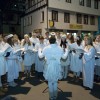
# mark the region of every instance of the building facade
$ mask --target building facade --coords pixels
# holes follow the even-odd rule
[[[98,34],[100,34],[100,17],[99,15],[98,22]]]
[[[38,33],[39,32],[43,34],[43,36],[46,31],[53,31],[58,32],[56,31],[67,33],[80,33],[78,34],[84,33],[82,34],[87,33],[92,34],[97,31],[98,31],[98,16],[100,16],[100,1],[98,0],[26,0],[26,8],[25,15],[22,17],[21,22],[21,29],[22,33],[26,34],[27,33],[34,32],[34,31]]]
[[[2,13],[0,8],[0,33],[2,33]]]

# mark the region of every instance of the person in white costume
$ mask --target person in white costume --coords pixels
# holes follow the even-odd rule
[[[30,40],[28,35],[26,35],[28,34],[24,35],[24,39],[23,42],[22,47],[24,50],[24,61],[23,59],[25,70],[24,68],[26,76],[26,77],[30,77],[30,73],[31,67],[33,63],[33,46]]]
[[[30,39],[30,40],[33,45],[34,48],[37,42],[38,43],[39,43],[39,39],[36,37],[36,33],[32,33],[32,37],[28,39]]]
[[[61,59],[61,63],[62,69],[63,78],[66,79],[68,74],[68,70],[70,62],[69,59],[69,55],[67,58],[63,60],[64,59]],[[68,49],[66,39],[66,34],[62,34],[61,36],[61,40],[60,45],[62,47],[63,51],[64,53],[66,48],[67,49]]]
[[[86,35],[84,37],[84,41],[83,39],[82,44],[82,45],[84,49],[86,45],[85,42],[88,38],[90,36]]]
[[[14,81],[14,79],[18,79],[19,75],[19,68],[17,62],[19,58],[18,59],[18,55],[17,57],[14,53],[13,47],[12,49],[13,41],[13,35],[11,34],[6,37],[7,38],[7,42],[9,46],[10,44],[10,47],[5,56],[6,58],[6,64],[8,73],[7,74],[7,80],[9,84],[9,86],[15,87],[17,85]]]
[[[49,94],[50,100],[53,100],[57,98],[57,92],[58,90],[57,91],[58,82],[57,84],[58,80],[60,80],[62,77],[62,73],[61,64],[60,60],[61,58],[66,59],[67,55],[68,55],[68,51],[66,50],[64,55],[63,50],[60,46],[59,47],[56,43],[56,38],[51,36],[49,40],[50,44],[50,45],[44,48],[42,52],[41,51],[40,49],[39,52],[39,57],[41,58],[45,57],[46,61],[44,70],[44,74],[43,74],[45,78],[48,82],[49,90]]]
[[[6,69],[5,60],[4,53],[5,55],[4,47],[5,43],[3,41],[2,35],[0,35],[0,96],[6,94],[4,92],[8,91],[6,90],[8,89],[3,88],[3,85],[1,79],[2,75],[5,75],[6,73]],[[6,49],[6,48],[5,47],[5,49]]]
[[[70,44],[74,43],[74,38],[72,34],[73,33],[69,33],[66,38],[67,43]]]
[[[100,82],[100,55],[99,57],[96,53],[95,62],[95,73],[97,77],[96,76],[96,81],[99,82]],[[100,35],[97,35],[97,36],[94,43],[93,44],[96,50],[96,52],[100,52]]]
[[[84,57],[83,63],[84,61],[83,70],[83,86],[87,89],[93,89],[94,75],[95,59],[95,55],[96,53],[95,49],[92,44],[92,39],[91,38],[87,38],[85,41],[86,46],[85,47],[84,52],[85,50]]]
[[[44,41],[46,45],[49,45],[49,32],[46,32],[45,34]]]
[[[78,81],[80,76],[80,72],[82,72],[83,63],[82,62],[82,56],[80,59],[81,53],[76,51],[78,50],[76,49],[83,49],[83,46],[81,45],[81,41],[80,37],[77,36],[75,39],[76,40],[75,43],[74,43],[71,45],[70,45],[73,50],[72,49],[71,58],[70,68],[74,75],[73,80],[74,81],[75,79],[76,83]]]
[[[21,50],[21,43],[17,35],[15,34],[14,33],[13,40],[13,45],[12,46],[15,53],[15,56],[16,54],[19,58],[17,62],[17,63],[19,66],[19,78],[21,78],[21,73],[23,68],[22,67],[22,63],[23,61],[21,55],[21,51],[18,55],[18,51]]]
[[[61,36],[60,32],[57,32],[56,35],[56,41],[59,46],[61,42]]]
[[[43,72],[44,64],[44,60],[39,58],[38,56],[38,52],[37,55],[37,60],[36,58],[37,62],[37,66],[36,64],[35,69],[38,73],[38,77],[40,77],[40,72]],[[43,50],[45,46],[46,48],[46,45],[44,41],[44,38],[45,37],[41,36],[39,38],[39,44],[38,42],[35,46],[35,50],[37,50],[37,51],[41,48]]]
[[[32,31],[32,37],[30,37],[30,40],[33,46],[34,49],[35,47],[35,46],[38,42],[39,44],[39,39],[37,37],[37,33],[33,33]],[[35,68],[33,68],[37,66],[37,59],[36,61],[37,56],[37,52],[35,52],[33,53],[32,54],[33,63],[31,69],[31,74],[32,74]]]
[[[12,42],[13,40],[13,46],[12,46],[14,50],[22,49],[21,48],[21,43],[17,35],[15,34],[13,37]]]
[[[4,49],[5,42],[4,44],[3,39],[1,35],[0,36],[0,49],[1,53],[0,60],[0,64],[3,66],[0,66],[0,75],[2,75],[6,74],[6,68],[5,63],[4,54],[5,52],[4,51],[5,47]]]

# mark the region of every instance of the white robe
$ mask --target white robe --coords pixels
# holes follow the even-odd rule
[[[88,52],[84,53],[84,60],[83,73],[83,85],[92,89],[93,88],[94,74],[95,58],[95,49],[93,47],[91,48],[90,49]]]
[[[14,50],[14,51],[20,49],[21,49],[21,44],[20,43],[16,44],[18,43],[14,43],[14,45],[12,46]]]
[[[34,43],[33,47],[35,47],[36,43],[39,43],[39,39],[37,38],[36,38],[31,37],[30,40],[33,44]]]
[[[95,74],[100,76],[100,56],[99,57],[96,53],[96,55],[99,59],[96,59],[95,62],[95,66],[96,64],[95,69]],[[96,42],[95,44],[94,42],[94,46],[96,50],[96,52],[100,52],[100,43]]]
[[[1,43],[0,41],[0,75],[2,75],[6,74],[7,70],[5,56],[4,58],[5,54],[5,51],[8,46],[8,44],[7,46],[5,42],[4,44],[3,40]]]
[[[14,54],[19,57],[18,58],[17,63],[19,68],[19,72],[22,71],[22,63],[23,61],[21,55],[17,55],[16,54],[16,53]],[[18,43],[13,43],[15,44],[12,46],[15,53],[16,51],[20,49],[21,49],[21,44],[20,43],[16,44]]]
[[[93,44],[96,50],[96,52],[100,52],[100,43],[95,43]],[[95,64],[98,66],[100,66],[100,57],[98,55],[99,59],[96,59]]]
[[[60,60],[63,55],[63,49],[59,46],[56,44],[50,44],[50,45],[46,47],[43,49],[43,54],[42,52],[43,55],[42,55],[40,54],[39,53],[39,57],[44,57],[42,56],[44,55],[45,56],[46,60],[44,71],[43,77],[44,76],[46,80],[53,82],[55,82],[62,78],[62,73],[61,64]],[[66,57],[65,55],[64,60]],[[65,54],[68,55],[68,54],[69,53]]]
[[[6,75],[6,68],[5,61],[4,52],[0,50],[0,76],[4,75],[5,73]]]
[[[34,57],[34,53],[32,52],[27,52],[27,50],[32,50],[33,52],[33,45],[29,45],[26,43],[23,47],[25,52],[24,53],[24,61],[23,61],[25,66],[31,66],[33,63],[34,58],[33,60]]]
[[[17,79],[19,76],[19,66],[17,62],[18,62],[18,56],[15,55],[12,47],[11,47],[8,52],[10,52],[10,55],[7,57],[6,62],[7,69],[8,73],[7,78],[8,76],[8,80],[6,81],[11,82],[15,80],[13,79]]]
[[[38,56],[38,51],[36,54],[36,59],[35,63],[36,61],[35,66],[35,70],[38,72],[43,72],[44,66],[44,59],[42,58],[41,60]],[[43,44],[37,43],[35,46],[35,50],[39,51],[37,50],[42,49],[43,51],[43,49],[46,45],[44,42]]]
[[[56,41],[59,46],[60,46],[61,40],[61,38],[57,38]]]
[[[80,53],[76,52],[77,53],[72,52],[71,54],[71,58],[70,67],[71,71],[76,72],[81,72],[82,70],[83,62],[82,64],[82,59],[79,59],[79,57]],[[78,46],[78,44],[77,43],[73,43],[72,46],[74,49],[83,49],[82,45]]]
[[[83,48],[85,48],[85,41],[83,39],[82,44]]]
[[[48,39],[44,39],[44,43],[47,45],[49,45],[50,44]]]
[[[30,40],[33,46],[34,49],[35,47],[35,46],[38,42],[39,44],[39,39],[37,37],[35,38],[31,37]],[[34,54],[32,54],[33,64],[36,64],[36,58],[37,52],[34,52]]]

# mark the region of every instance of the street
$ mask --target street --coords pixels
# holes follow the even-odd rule
[[[1,99],[0,100],[5,97],[9,95],[13,96],[11,97],[16,97],[17,99],[18,100],[49,100],[48,88],[47,87],[47,82],[42,79],[44,78],[38,79],[35,74],[33,75],[35,76],[33,76],[28,79],[27,80],[24,76],[21,80],[17,80],[18,86],[13,88],[14,87],[9,87],[8,91],[5,96],[1,97]],[[88,90],[84,90],[86,89],[82,87],[82,79],[79,80],[79,82],[70,81],[72,80],[72,74],[69,74],[66,80],[62,80],[58,82],[58,96],[57,100],[100,100],[100,83],[94,83],[94,87],[92,91]]]

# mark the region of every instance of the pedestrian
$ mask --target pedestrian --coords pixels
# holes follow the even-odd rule
[[[95,65],[95,69],[96,81],[99,82],[100,82],[100,56],[96,53],[100,52],[100,35],[97,35],[97,36],[94,43],[93,44],[96,50]]]
[[[62,69],[63,78],[66,79],[68,74],[69,64],[70,63],[69,60],[69,56],[65,59],[61,59],[61,63]],[[68,49],[67,44],[66,38],[66,34],[62,34],[61,37],[61,41],[60,46],[62,47],[63,51],[64,53],[66,48],[67,49]]]
[[[6,92],[5,88],[3,88],[2,80],[2,76],[6,74],[6,71],[5,58],[4,56],[5,52],[3,47],[4,45],[3,39],[1,34],[0,36],[0,96],[6,94],[3,92]]]
[[[23,60],[24,64],[24,68],[25,74],[27,78],[31,76],[30,75],[31,67],[33,63],[33,58],[32,60],[33,56],[33,46],[31,41],[30,40],[28,35],[26,35],[28,34],[24,35],[24,39],[22,45],[23,50],[24,48],[23,52],[24,50],[24,59]]]
[[[38,51],[40,47],[43,51],[44,46],[45,47],[46,47],[46,43],[44,42],[44,38],[45,37],[41,36],[39,38],[39,43],[36,43],[35,48],[35,49],[37,52],[37,58],[36,56],[37,62],[37,66],[34,67],[37,69],[35,69],[37,72],[38,78],[40,78],[42,76],[44,64],[44,60],[39,58],[38,55]]]
[[[17,63],[18,59],[18,56],[14,54],[14,51],[12,45],[13,47],[13,34],[8,34],[10,35],[6,36],[7,40],[7,43],[10,47],[7,52],[5,56],[6,61],[7,71],[8,72],[7,75],[7,80],[9,84],[9,86],[10,86],[14,87],[18,84],[14,82],[16,81],[13,80],[18,79],[19,75],[19,67]]]
[[[84,62],[83,69],[83,85],[85,88],[90,90],[93,89],[94,75],[95,59],[95,56],[96,52],[94,46],[93,48],[92,39],[91,38],[87,38],[85,41],[86,46],[85,47],[84,51],[85,51],[84,55],[84,59],[83,64]]]
[[[56,100],[58,91],[57,86],[58,88],[58,80],[62,79],[62,73],[61,64],[60,60],[61,58],[66,59],[66,58],[68,54],[68,53],[67,49],[64,55],[63,50],[60,46],[58,46],[56,42],[56,38],[51,36],[49,39],[50,45],[49,45],[43,49],[42,53],[40,49],[39,52],[39,57],[41,58],[45,57],[46,61],[44,68],[43,74],[44,78],[48,81],[49,92],[49,96],[50,100]]]

